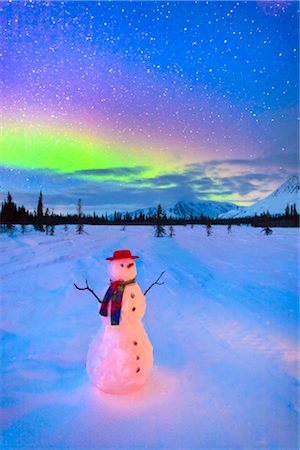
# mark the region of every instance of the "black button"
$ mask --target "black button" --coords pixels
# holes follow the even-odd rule
[[[135,311],[136,308],[134,307],[133,306],[132,311]]]
[[[139,360],[141,358],[138,356],[136,356],[136,359]]]
[[[134,298],[135,297],[134,293],[132,293],[130,294],[131,298]]]
[[[135,345],[137,345],[137,342],[135,341],[132,343]]]
[[[136,372],[138,373],[140,370],[140,368],[137,368]]]

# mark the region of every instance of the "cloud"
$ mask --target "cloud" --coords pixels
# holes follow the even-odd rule
[[[150,168],[146,166],[137,166],[130,168],[126,167],[112,168],[104,168],[92,169],[82,170],[76,171],[69,175],[81,175],[105,177],[110,176],[114,177],[119,177],[140,175],[146,171]]]
[[[43,191],[45,207],[53,208],[57,211],[66,211],[75,212],[78,198],[81,198],[86,212],[98,211],[128,210],[155,205],[161,203],[166,206],[177,201],[184,200],[195,202],[202,200],[209,200],[218,198],[232,202],[232,198],[238,198],[240,203],[246,200],[254,201],[269,193],[282,182],[286,180],[286,176],[280,173],[257,171],[249,170],[247,163],[241,173],[229,176],[220,164],[221,171],[213,171],[211,177],[208,163],[193,163],[185,166],[180,173],[169,173],[155,177],[143,178],[141,175],[146,168],[141,166],[135,168],[97,169],[66,174],[42,170],[13,170],[5,168],[0,168],[1,189],[3,193],[3,199],[9,189],[16,202],[32,209],[36,208],[39,190]],[[104,174],[122,174],[130,177],[123,180],[103,177]],[[90,176],[84,177],[87,173],[97,177]]]
[[[234,159],[212,160],[206,161],[202,163],[198,164],[197,163],[189,165],[192,170],[193,167],[195,171],[198,167],[198,169],[205,172],[205,168],[210,168],[218,166],[241,166],[257,168],[272,168],[278,170],[278,167],[282,167],[288,170],[295,170],[296,167],[299,167],[299,156],[298,152],[293,152],[275,151],[263,157],[250,159]]]
[[[220,176],[212,177],[199,175],[199,173],[204,174],[204,170],[197,171],[197,165],[188,165],[183,173],[172,173],[142,180],[135,180],[139,185],[150,185],[152,189],[156,187],[172,189],[177,192],[178,199],[187,200],[193,197],[197,200],[202,199],[207,199],[212,196],[216,195],[221,196],[232,196],[236,194],[244,196],[254,191],[261,190],[265,183],[273,182],[275,176],[258,172],[233,176]]]

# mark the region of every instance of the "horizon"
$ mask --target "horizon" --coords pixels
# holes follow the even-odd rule
[[[36,211],[37,207],[38,199],[40,192],[42,192],[43,202],[43,207],[44,213],[47,208],[52,211],[56,214],[60,214],[65,215],[69,214],[71,215],[76,214],[77,202],[74,206],[74,211],[72,212],[66,209],[59,209],[59,207],[53,207],[49,208],[46,203],[47,199],[47,193],[45,201],[45,194],[41,191],[36,194],[36,203],[35,207],[28,207],[24,204],[20,204],[16,201],[12,192],[8,191],[4,197],[3,195],[2,203],[6,200],[8,192],[12,195],[12,200],[16,203],[18,207],[24,206],[26,210],[32,213]],[[99,210],[85,209],[85,205],[82,203],[83,214],[90,215],[94,213],[98,216],[101,216],[106,214],[111,215],[116,212],[119,213],[124,214],[127,212],[131,213],[140,210],[147,210],[152,208],[156,208],[158,205],[145,206],[131,210],[112,209],[110,210]],[[162,207],[163,210],[166,210],[177,205],[179,203],[191,203],[195,204],[208,202],[224,204],[226,202],[209,200],[200,200],[196,202],[192,202],[189,200],[179,200],[172,203],[166,204],[159,203]],[[300,174],[295,173],[290,175],[286,181],[278,186],[271,192],[264,197],[258,200],[258,201],[262,200],[266,198],[279,188],[288,182],[292,177],[297,177],[299,181]],[[256,204],[257,202],[251,204],[244,207],[250,207]],[[239,205],[229,202],[226,203],[231,203],[233,206],[240,207]]]
[[[64,211],[76,210],[77,199],[81,198],[86,211],[130,211],[158,204],[166,205],[182,201],[216,201],[248,206],[267,196],[299,169],[298,137],[299,62],[299,4],[292,2],[183,2],[163,3],[141,2],[102,3],[86,1],[61,3],[1,2],[0,9],[4,21],[3,44],[4,74],[1,85],[2,117],[0,168],[2,201],[10,190],[15,202],[32,210],[36,207],[38,193],[41,189],[48,207]]]

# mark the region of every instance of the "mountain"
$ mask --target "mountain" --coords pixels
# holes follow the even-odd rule
[[[223,214],[219,215],[220,218],[237,218],[252,217],[256,214],[258,215],[269,212],[272,215],[283,214],[287,205],[291,205],[295,203],[298,213],[300,210],[300,200],[299,196],[300,184],[300,180],[299,175],[292,175],[288,180],[267,197],[259,201],[248,207],[244,207],[239,210],[233,209]]]
[[[193,202],[185,201],[181,201],[174,204],[172,204],[163,209],[163,211],[168,217],[177,218],[190,218],[191,214],[195,217],[198,217],[202,214],[206,216],[211,218],[215,218],[219,215],[226,212],[230,210],[239,210],[239,207],[231,203],[225,202],[209,201]],[[155,215],[156,211],[156,205],[155,207],[151,207],[140,209],[135,210],[129,213],[131,217],[138,216],[142,213],[147,216],[151,216]]]
[[[231,203],[225,202],[209,201],[193,202],[184,201],[180,201],[173,205],[169,206],[166,210],[166,215],[175,218],[189,218],[191,215],[199,217],[202,214],[208,217],[213,218],[218,217],[219,214],[225,213],[230,210],[233,210],[239,207]]]

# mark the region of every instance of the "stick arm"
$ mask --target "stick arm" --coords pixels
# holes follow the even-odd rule
[[[76,283],[73,283],[75,288],[82,291],[85,290],[87,290],[93,294],[100,304],[101,302],[102,304],[102,301],[88,285],[87,279],[86,281],[86,287],[83,288],[79,287],[78,287]]]
[[[155,284],[159,285],[163,285],[165,283],[163,282],[159,282],[160,278],[162,277],[165,272],[164,270],[157,279],[157,280],[150,285],[149,288],[148,287],[144,293],[145,296],[149,291]]]

